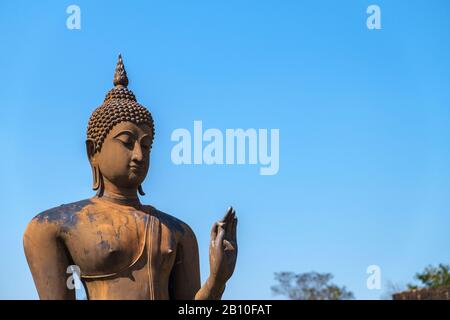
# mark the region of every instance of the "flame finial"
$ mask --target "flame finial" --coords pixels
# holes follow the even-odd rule
[[[120,86],[127,87],[128,85],[128,79],[126,71],[123,63],[122,56],[123,55],[119,54],[117,63],[114,76],[113,84],[116,86]]]

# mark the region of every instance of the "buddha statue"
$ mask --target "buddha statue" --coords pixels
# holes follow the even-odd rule
[[[227,210],[224,217],[212,225],[209,249],[210,275],[201,287],[198,247],[194,232],[186,223],[149,205],[141,204],[138,194],[144,195],[142,184],[149,169],[150,155],[155,132],[153,119],[150,112],[138,102],[132,91],[127,88],[128,80],[121,56],[119,55],[114,77],[114,88],[107,93],[103,103],[91,114],[87,131],[86,148],[93,175],[93,188],[96,192],[95,196],[85,200],[63,205],[44,211],[33,218],[26,228],[23,240],[25,253],[40,299],[76,299],[75,291],[67,285],[69,267],[75,265],[80,269],[80,278],[86,292],[87,299],[221,299],[227,281],[234,271],[237,255],[236,229],[238,220],[232,206]]]

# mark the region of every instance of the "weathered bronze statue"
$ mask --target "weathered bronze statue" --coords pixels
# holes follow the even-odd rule
[[[144,194],[141,185],[145,178],[149,167],[150,152],[154,136],[154,124],[150,112],[136,101],[135,95],[127,88],[128,80],[120,54],[113,82],[115,87],[109,91],[102,105],[94,111],[89,120],[86,143],[88,156],[93,172],[93,188],[98,193],[92,198],[50,209],[39,214],[29,223],[24,235],[24,249],[40,299],[75,299],[75,291],[67,287],[67,268],[71,265],[78,266],[88,299],[220,299],[227,281],[233,273],[237,256],[236,230],[237,222],[234,209],[230,207],[222,220],[213,224],[209,249],[210,275],[202,287],[200,281],[198,248],[194,233],[187,224],[149,205],[142,205],[136,193]]]

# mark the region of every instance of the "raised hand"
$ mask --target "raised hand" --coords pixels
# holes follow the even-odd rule
[[[236,236],[236,230],[238,221],[236,216],[235,211],[232,207],[229,207],[223,219],[215,223],[214,224],[211,231],[211,238],[209,250],[210,266],[210,278],[219,285],[225,285],[226,281],[230,278],[233,273],[235,266],[238,252]]]

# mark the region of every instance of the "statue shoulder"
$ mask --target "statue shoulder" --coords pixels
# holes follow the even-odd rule
[[[69,228],[76,223],[76,213],[80,211],[86,206],[90,204],[90,200],[83,200],[49,209],[38,214],[29,222],[23,235],[23,243],[25,252],[27,259],[33,255],[33,251],[42,249],[43,248],[54,248],[56,251],[59,247],[56,240],[58,239],[65,228],[71,229]],[[45,250],[46,254],[51,251]]]
[[[64,225],[67,226],[75,224],[77,222],[77,218],[76,214],[82,210],[86,206],[93,204],[90,199],[85,199],[87,200],[83,200],[67,204],[63,204],[59,206],[46,210],[38,214],[31,220],[30,224],[42,224],[60,226]]]
[[[176,233],[183,237],[195,238],[195,235],[193,231],[189,225],[185,222],[178,218],[174,216],[159,210],[155,208],[150,206],[145,206],[149,208],[151,213],[153,211],[154,215],[166,226],[171,230]]]

